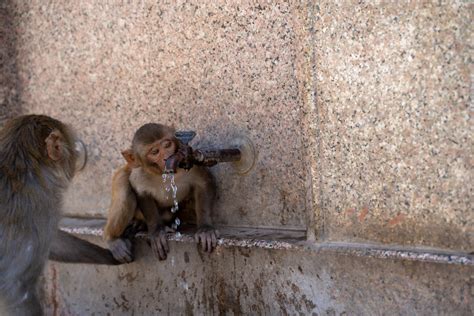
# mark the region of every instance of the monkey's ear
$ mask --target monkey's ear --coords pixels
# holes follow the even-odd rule
[[[134,154],[132,149],[127,149],[123,151],[122,150],[122,155],[127,162],[130,167],[135,168],[139,167],[140,166]]]
[[[61,143],[62,135],[60,131],[56,129],[54,129],[48,136],[45,140],[47,152],[48,157],[54,161],[57,161],[61,159],[63,155],[62,154],[62,145]]]

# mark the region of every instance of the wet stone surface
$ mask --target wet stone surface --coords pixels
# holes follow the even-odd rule
[[[379,314],[381,310],[388,314],[422,314],[469,315],[473,313],[472,292],[474,266],[467,266],[391,259],[351,256],[328,252],[313,252],[300,249],[275,250],[262,248],[224,247],[218,246],[212,254],[204,253],[193,243],[170,241],[171,250],[166,261],[158,261],[150,252],[149,246],[141,240],[137,245],[137,260],[130,264],[112,267],[88,265],[69,265],[50,262],[45,274],[46,284],[45,294],[49,312],[53,314],[82,315],[86,314],[105,315],[109,313],[116,315],[182,314],[242,314],[275,315],[279,314],[356,315]]]

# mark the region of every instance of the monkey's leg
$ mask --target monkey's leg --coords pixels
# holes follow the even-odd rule
[[[167,239],[167,233],[175,231],[164,225],[163,217],[160,213],[159,209],[153,197],[149,196],[143,196],[138,198],[139,207],[144,215],[148,231],[149,243],[152,249],[152,252],[157,256],[159,260],[165,260],[167,257],[167,253],[170,251]]]
[[[63,231],[58,230],[57,234],[53,240],[50,251],[49,258],[51,260],[70,263],[86,263],[101,264],[116,265],[122,263],[115,259],[110,251],[87,241],[76,237]]]
[[[149,234],[149,239],[150,245],[154,254],[161,260],[165,260],[167,257],[167,253],[170,251],[167,238],[168,233],[172,233],[176,231],[167,226],[163,225],[158,225],[154,232]]]

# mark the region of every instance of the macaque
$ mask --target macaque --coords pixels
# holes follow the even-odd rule
[[[216,191],[215,182],[210,172],[205,167],[195,166],[189,170],[177,169],[174,175],[177,192],[177,199],[180,210],[176,213],[172,213],[173,201],[172,192],[165,189],[170,183],[164,183],[162,176],[165,170],[165,161],[185,147],[175,136],[175,132],[173,128],[160,124],[148,123],[139,128],[134,135],[131,148],[123,151],[122,154],[126,161],[126,165],[117,170],[113,177],[112,184],[112,198],[107,221],[104,231],[104,235],[115,258],[122,262],[129,262],[133,260],[132,244],[128,238],[124,238],[124,232],[130,223],[145,222],[152,251],[161,260],[166,259],[169,248],[166,236],[168,232],[175,231],[168,226],[176,220],[178,214],[180,217],[186,213],[194,213],[197,226],[195,237],[197,243],[201,243],[203,251],[211,252],[217,245],[217,232],[211,224],[211,217]]]
[[[25,115],[9,121],[0,132],[0,315],[42,315],[42,308],[37,292],[38,281],[48,257],[56,261],[107,264],[120,264],[113,257],[110,251],[66,233],[58,229],[62,200],[62,194],[81,164],[78,158],[80,153],[76,146],[76,139],[71,129],[59,121],[47,116],[39,115]]]

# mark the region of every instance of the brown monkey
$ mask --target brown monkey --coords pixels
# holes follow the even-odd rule
[[[152,249],[161,261],[165,259],[169,250],[166,233],[172,231],[169,226],[176,218],[176,213],[172,213],[173,202],[172,193],[167,191],[162,176],[165,169],[165,161],[179,150],[185,146],[176,138],[174,129],[161,124],[149,123],[139,128],[134,135],[131,149],[121,152],[128,164],[116,171],[112,181],[112,199],[104,232],[104,237],[108,242],[111,250],[117,260],[127,262],[132,260],[132,244],[127,238],[123,238],[123,234],[130,222],[145,220]],[[194,213],[197,226],[196,241],[201,243],[204,251],[211,252],[217,243],[217,233],[211,223],[211,214],[215,197],[215,183],[211,174],[205,167],[195,166],[189,170],[178,169],[174,175],[177,188],[177,199],[181,209],[178,213]]]
[[[47,116],[37,115],[25,115],[12,120],[6,124],[0,132],[0,315],[42,315],[42,309],[37,294],[38,279],[48,258],[65,262],[72,262],[118,264],[109,251],[100,247],[58,230],[58,222],[60,215],[61,195],[75,173],[78,155],[75,145],[75,138],[73,132],[61,122]]]

